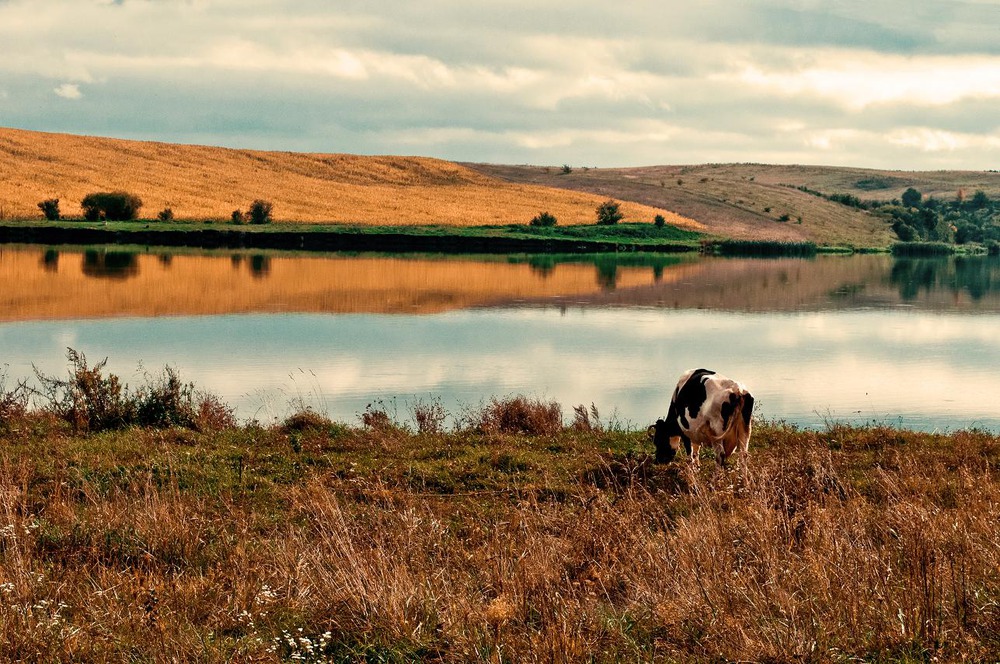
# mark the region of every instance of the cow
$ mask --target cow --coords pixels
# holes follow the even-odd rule
[[[747,453],[751,430],[751,421],[754,399],[746,387],[738,382],[706,369],[692,369],[682,374],[674,391],[666,417],[649,427],[648,433],[655,446],[657,463],[668,463],[676,456],[682,440],[693,464],[698,466],[700,445],[710,445],[715,452],[718,464],[723,467],[731,456],[738,452]]]

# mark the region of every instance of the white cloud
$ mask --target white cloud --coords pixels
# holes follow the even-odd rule
[[[1000,97],[1000,59],[986,56],[904,56],[834,51],[817,55],[814,62],[795,70],[769,70],[756,63],[745,64],[739,72],[717,74],[715,78],[742,83],[752,88],[785,96],[818,95],[852,110],[860,110],[876,104],[906,103],[927,106],[945,106],[967,99],[986,99]]]
[[[980,148],[1000,149],[1000,134],[996,133],[986,135],[980,134],[959,133],[924,127],[906,127],[893,130],[887,137],[888,143],[907,148],[914,148],[923,152],[944,152]]]
[[[78,84],[64,83],[54,89],[55,94],[58,96],[66,99],[75,100],[82,98],[83,96]]]

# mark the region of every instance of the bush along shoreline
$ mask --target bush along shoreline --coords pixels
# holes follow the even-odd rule
[[[626,430],[582,404],[565,420],[559,403],[521,397],[497,398],[453,417],[432,400],[414,404],[411,422],[401,423],[385,404],[371,403],[355,424],[338,423],[304,406],[275,424],[237,423],[224,406],[167,369],[133,388],[73,351],[65,377],[37,376],[31,384],[0,380],[0,660],[64,661],[157,660],[167,654],[180,661],[529,661],[540,658],[568,661],[988,661],[1000,651],[1000,531],[995,524],[1000,495],[1000,438],[985,431],[924,434],[878,426],[805,431],[774,422],[756,422],[748,461],[741,467],[718,471],[707,455],[697,471],[684,459],[656,466],[645,432]]]

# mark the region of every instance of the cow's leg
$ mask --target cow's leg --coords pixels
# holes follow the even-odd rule
[[[719,466],[724,469],[726,466],[726,462],[728,457],[727,452],[724,445],[718,445],[718,444],[714,446],[715,456],[716,454],[716,460]]]
[[[690,450],[690,461],[692,465],[696,466],[700,466],[700,444],[691,441]]]

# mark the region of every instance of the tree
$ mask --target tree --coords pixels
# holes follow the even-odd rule
[[[979,210],[989,206],[990,200],[983,190],[977,190],[969,203],[970,207],[974,210]]]
[[[551,227],[557,225],[557,220],[555,216],[546,211],[540,213],[533,218],[530,223],[532,226],[545,227]]]
[[[167,207],[160,211],[157,216],[160,221],[165,222],[169,222],[174,220],[174,214],[171,208]]]
[[[657,214],[654,218],[654,225],[658,228],[663,228],[665,224],[665,219],[662,214]]]
[[[248,212],[249,219],[251,224],[267,224],[272,222],[272,203],[268,201],[257,199],[251,205]]]
[[[620,207],[619,203],[609,199],[598,206],[597,211],[597,225],[615,225],[624,218],[624,214],[620,212]]]
[[[234,224],[243,224],[245,221],[245,214],[239,209],[237,209],[232,212],[231,217],[231,222]]]
[[[38,208],[40,209],[47,220],[54,221],[60,219],[59,199],[47,199],[37,204]]]
[[[902,195],[901,201],[904,206],[909,207],[920,207],[922,196],[921,192],[910,186]]]
[[[143,204],[139,197],[126,192],[97,192],[86,195],[81,203],[85,218],[90,221],[101,219],[116,221],[132,220],[136,218],[139,210]]]

